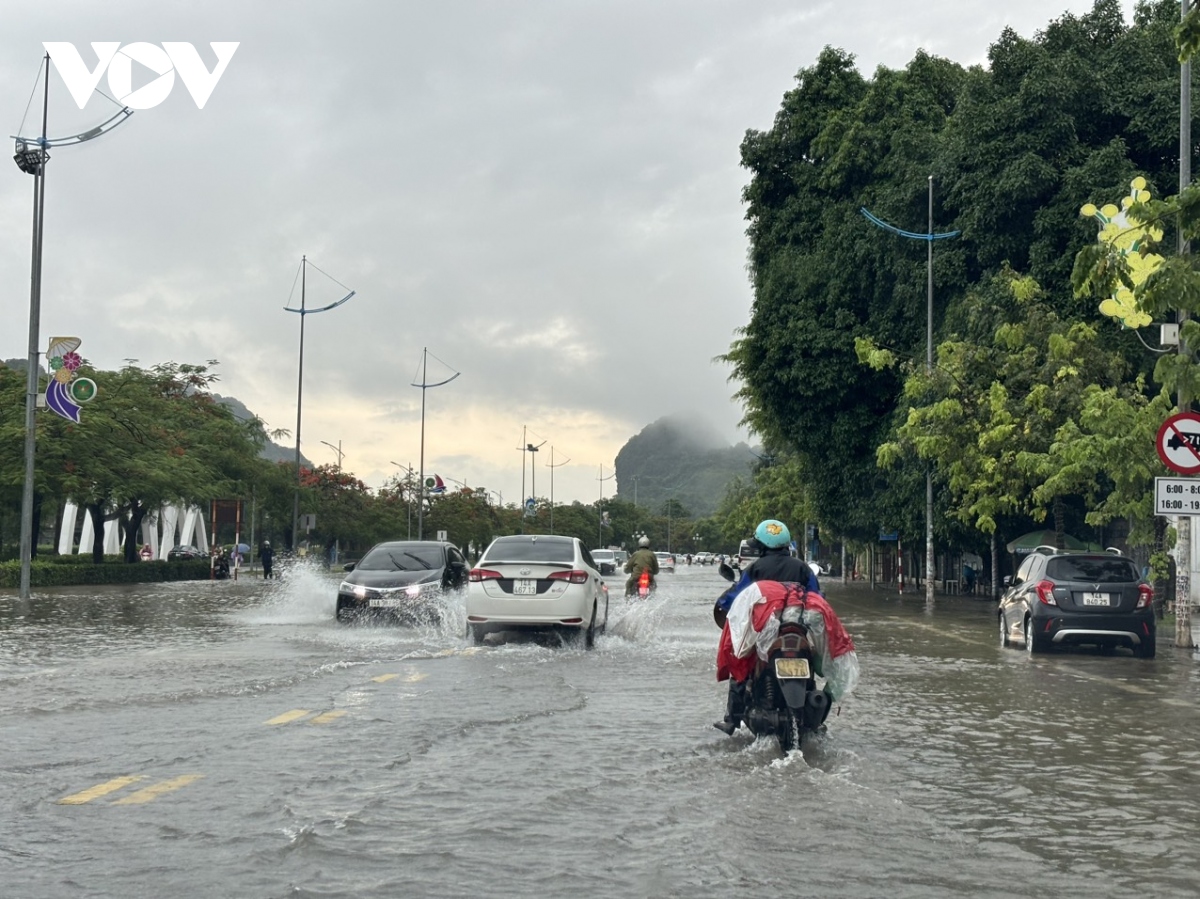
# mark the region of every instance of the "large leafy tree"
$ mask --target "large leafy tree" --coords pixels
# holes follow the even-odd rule
[[[911,231],[925,230],[928,176],[937,186],[934,228],[962,230],[961,238],[937,245],[935,330],[945,339],[947,323],[971,291],[1009,263],[1031,275],[1045,289],[1044,303],[1063,323],[1096,319],[1093,307],[1068,289],[1072,260],[1095,234],[1077,215],[1083,203],[1103,201],[1140,172],[1159,190],[1174,177],[1177,73],[1171,33],[1178,7],[1167,0],[1140,5],[1132,25],[1124,24],[1117,0],[1100,0],[1086,16],[1063,16],[1029,39],[1005,30],[989,51],[989,66],[968,69],[919,53],[904,71],[878,69],[869,81],[859,76],[847,54],[827,48],[785,98],[771,130],[746,134],[741,156],[752,177],[745,191],[755,301],[750,320],[728,354],[750,426],[773,448],[793,451],[816,504],[835,531],[866,539],[878,525],[900,523],[921,507],[921,479],[911,457],[888,473],[875,468],[876,452],[905,421],[909,403],[900,371],[858,366],[854,339],[866,337],[907,357],[924,356],[925,248],[875,229],[857,214],[860,206]],[[1096,330],[1098,344],[1121,355],[1129,382],[1149,369],[1148,356],[1112,327]]]

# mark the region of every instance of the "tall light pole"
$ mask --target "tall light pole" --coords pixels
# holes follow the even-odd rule
[[[331,310],[343,304],[353,297],[356,292],[335,281],[338,285],[349,292],[339,300],[321,308],[307,309],[306,304],[306,268],[311,265],[327,277],[331,277],[309,262],[303,255],[299,273],[301,284],[301,304],[299,309],[284,306],[285,311],[296,313],[300,315],[300,324],[298,370],[296,440],[295,455],[296,479],[294,493],[291,548],[295,549],[298,542],[300,489],[301,483],[301,434],[302,412],[303,367],[305,319],[307,315]]]
[[[425,495],[424,467],[425,427],[426,389],[442,386],[454,380],[459,376],[460,372],[455,371],[450,377],[435,383],[427,383],[427,365],[428,351],[426,346],[423,350],[421,370],[422,374],[420,383],[413,382],[411,386],[422,388],[421,418],[420,459],[419,490],[420,494],[418,506],[418,540],[423,540],[424,499]]]
[[[321,443],[330,448],[337,454],[337,469],[340,474],[342,470],[342,462],[344,454],[341,448],[342,444],[341,439],[336,446],[326,441],[322,440]]]
[[[597,548],[603,547],[603,536],[604,514],[603,512],[604,482],[615,478],[615,471],[606,478],[603,474],[603,464],[601,464],[598,480],[600,484],[600,496],[597,509],[598,511],[598,539]]]
[[[1191,517],[1184,515],[1176,519],[1177,538],[1176,543],[1176,597],[1175,601],[1176,623],[1176,646],[1192,648],[1190,579],[1191,571]],[[1181,64],[1180,83],[1179,154],[1180,158],[1179,189],[1181,194],[1191,183],[1191,58]],[[1190,244],[1185,240],[1183,228],[1178,227],[1178,254],[1182,257],[1190,254]],[[1190,399],[1181,392],[1177,399],[1179,412],[1189,411]],[[1191,350],[1181,338],[1177,349],[1181,356],[1190,357]],[[1181,19],[1187,16],[1190,4],[1189,0],[1180,0]],[[1181,326],[1188,316],[1182,310],[1177,316]]]
[[[411,465],[403,466],[393,461],[389,463],[406,472],[405,482],[405,492],[406,502],[408,509],[408,535],[407,539],[412,540],[412,480],[414,471]]]
[[[36,438],[36,411],[39,392],[40,324],[44,222],[45,176],[50,147],[78,144],[105,134],[132,114],[132,110],[125,107],[96,128],[64,138],[48,139],[48,87],[51,56],[47,53],[43,58],[41,75],[44,79],[42,127],[40,138],[16,137],[14,160],[21,171],[34,176],[32,247],[25,420],[24,459],[25,463],[20,530],[20,564],[19,599],[30,599],[31,583],[31,565],[36,539],[33,528]]]
[[[544,440],[542,444],[535,445],[531,443],[527,445],[526,450],[530,453],[535,454],[530,463],[531,485],[531,498],[534,503],[534,509],[536,510],[537,495],[536,492],[536,454],[545,442]]]
[[[558,467],[562,467],[570,462],[569,458],[556,464],[554,461],[554,446],[551,444],[551,453],[549,465],[551,482],[550,491],[550,533],[554,535],[554,509],[555,505],[554,494],[554,470]]]
[[[933,241],[957,237],[961,232],[957,231],[933,233],[933,175],[928,175],[928,219],[927,232],[923,234],[905,231],[887,223],[873,215],[863,206],[859,211],[872,223],[890,232],[909,239],[927,241],[927,340],[926,365],[927,377],[932,377],[933,361]],[[931,604],[934,598],[934,584],[935,566],[933,535],[933,503],[932,470],[927,464],[926,484],[926,601]]]

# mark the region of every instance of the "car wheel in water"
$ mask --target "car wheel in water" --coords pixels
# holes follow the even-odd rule
[[[1004,613],[1000,611],[999,616],[999,622],[1000,644],[1001,648],[1008,648],[1011,644],[1006,617]]]
[[[1035,626],[1031,617],[1026,617],[1024,623],[1024,636],[1025,646],[1027,654],[1031,656],[1044,653],[1048,650],[1047,644],[1035,632]]]
[[[1156,634],[1142,639],[1144,640],[1134,649],[1134,655],[1139,658],[1147,659],[1151,659],[1155,658],[1156,652]]]
[[[594,604],[590,622],[583,636],[585,649],[590,650],[594,648],[595,637],[596,633],[596,626],[597,608]]]
[[[355,613],[348,603],[346,603],[339,599],[336,608],[336,620],[341,623],[348,623],[354,619]]]

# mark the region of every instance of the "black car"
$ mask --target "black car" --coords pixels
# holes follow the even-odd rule
[[[1133,560],[1114,552],[1094,553],[1068,552],[1041,545],[1027,557],[1001,597],[998,612],[1001,646],[1009,646],[1014,640],[1023,643],[1029,655],[1043,653],[1058,646],[1088,644],[1102,647],[1125,646],[1140,658],[1154,658],[1156,649],[1156,627],[1153,606],[1153,589],[1141,577]]]
[[[196,547],[191,545],[176,545],[167,553],[167,561],[178,561],[204,559],[208,558],[207,554]]]
[[[435,622],[440,618],[437,597],[447,591],[465,589],[469,567],[463,553],[454,544],[432,541],[396,541],[377,544],[357,563],[348,563],[344,569],[347,573],[339,587],[336,603],[336,618],[340,621],[350,620],[363,613],[388,614],[411,621]]]

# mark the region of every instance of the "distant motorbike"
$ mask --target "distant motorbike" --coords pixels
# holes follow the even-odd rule
[[[655,581],[649,570],[647,569],[642,571],[636,583],[627,585],[626,594],[627,597],[636,597],[640,599],[645,599],[649,597],[656,587]]]
[[[816,679],[822,647],[814,646],[812,629],[805,621],[807,592],[788,584],[794,595],[788,598],[777,613],[779,633],[770,644],[766,661],[758,655],[752,676],[746,680],[744,688],[742,721],[755,736],[774,735],[784,753],[799,748],[803,734],[821,730],[830,711],[830,695],[818,687]],[[737,580],[735,571],[722,562],[718,572],[729,581]],[[726,614],[714,606],[714,617],[719,627],[724,627]]]
[[[230,576],[230,568],[228,556],[223,555],[219,555],[214,558],[212,566],[212,577],[216,579],[228,579]]]

